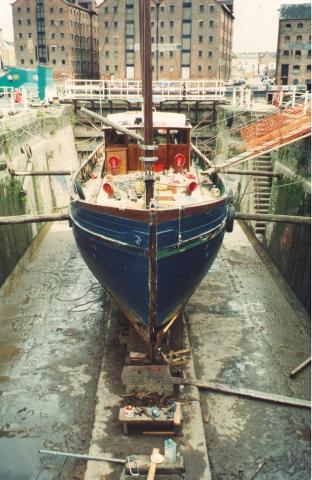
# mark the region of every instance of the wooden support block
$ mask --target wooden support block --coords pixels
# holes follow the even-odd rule
[[[154,480],[155,478],[157,466],[158,465],[151,460],[149,469],[148,471],[147,480]],[[157,448],[153,448],[152,455],[154,455],[158,454],[160,450]]]
[[[180,402],[177,402],[176,405],[176,407],[173,418],[173,422],[174,426],[180,426],[181,424],[181,416],[182,418],[181,411],[181,406]]]

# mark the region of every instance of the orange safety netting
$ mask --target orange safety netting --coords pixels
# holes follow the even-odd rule
[[[280,113],[271,115],[264,118],[255,123],[242,128],[240,132],[246,148],[248,150],[266,150],[275,146],[282,145],[291,141],[307,135],[311,132],[311,103],[307,104],[302,104],[286,109]]]

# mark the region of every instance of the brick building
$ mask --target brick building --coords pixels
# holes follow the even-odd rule
[[[282,4],[280,10],[279,27],[276,70],[277,84],[287,85],[307,85],[310,90],[311,86],[311,3],[305,3],[303,4]]]
[[[16,61],[18,67],[32,68],[38,64],[49,66],[53,68],[55,77],[98,78],[99,67],[98,62],[98,16],[94,0],[16,0],[12,5]]]
[[[152,53],[153,57],[153,78],[161,80],[196,79],[229,79],[231,71],[232,38],[233,30],[233,6],[234,0],[151,0]],[[139,17],[138,0],[105,0],[98,6],[99,20],[99,54],[100,78],[141,79]]]

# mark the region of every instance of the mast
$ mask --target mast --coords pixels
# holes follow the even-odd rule
[[[149,208],[151,200],[154,195],[154,176],[152,168],[153,163],[159,158],[154,156],[154,152],[157,147],[153,143],[153,113],[152,90],[152,66],[151,43],[151,29],[150,6],[150,0],[139,0],[140,31],[141,49],[142,73],[143,102],[144,108],[144,145],[141,145],[141,149],[144,151],[144,155],[140,159],[144,162],[145,170],[146,208]]]

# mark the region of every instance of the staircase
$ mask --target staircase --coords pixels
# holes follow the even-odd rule
[[[269,213],[270,199],[271,195],[272,177],[253,177],[254,204],[254,212],[257,213],[265,214]],[[258,157],[253,159],[253,169],[261,171],[273,171],[272,167],[271,156],[269,152]],[[265,221],[257,220],[254,228],[255,234],[260,235],[264,234],[266,222]]]

